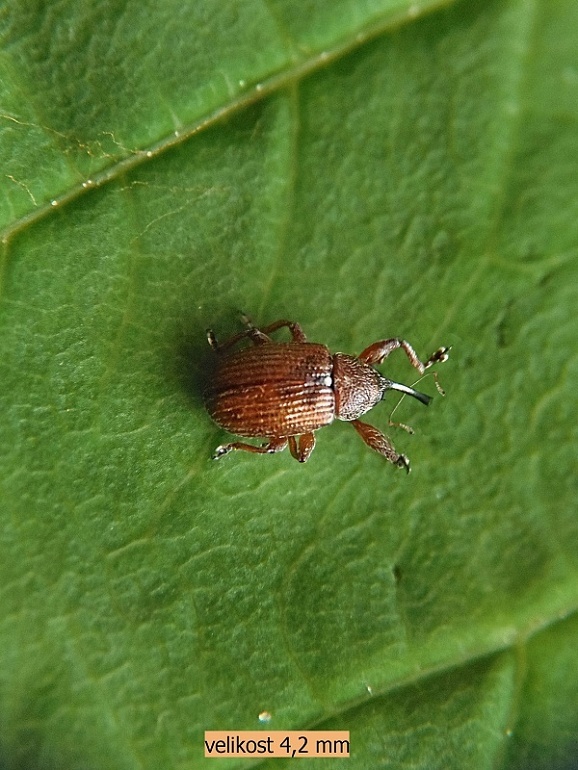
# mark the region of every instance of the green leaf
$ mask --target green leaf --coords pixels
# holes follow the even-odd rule
[[[345,729],[351,732],[352,757],[314,765],[354,768],[567,768],[578,745],[577,605],[578,589],[576,334],[578,219],[578,8],[572,0],[474,0],[451,3],[374,0],[122,3],[80,1],[54,4],[12,2],[0,17],[0,139],[2,252],[0,266],[0,464],[0,765],[7,768],[196,768],[213,766],[203,756],[203,730]],[[238,330],[240,309],[262,325],[284,317],[300,322],[311,340],[354,354],[382,337],[405,336],[424,358],[441,345],[453,345],[450,361],[437,369],[447,396],[426,409],[405,399],[392,417],[415,427],[415,436],[386,426],[395,398],[369,415],[413,461],[409,478],[367,448],[343,422],[321,431],[311,461],[301,466],[287,452],[266,458],[238,452],[212,463],[211,452],[228,437],[210,421],[201,401],[202,385],[212,357],[204,333],[210,325],[222,339]],[[393,354],[381,371],[410,384],[413,372],[402,354]],[[222,767],[246,767],[247,759],[230,759]],[[437,395],[428,378],[418,387]]]

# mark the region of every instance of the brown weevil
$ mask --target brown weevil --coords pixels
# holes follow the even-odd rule
[[[292,456],[300,462],[307,462],[315,446],[315,431],[337,419],[350,422],[367,445],[395,465],[410,470],[409,458],[397,452],[388,438],[374,427],[357,419],[376,405],[390,389],[412,396],[427,405],[432,398],[403,384],[386,379],[373,366],[384,361],[395,349],[402,348],[414,368],[422,375],[432,364],[447,361],[449,348],[441,347],[423,364],[411,345],[399,337],[374,342],[356,357],[340,353],[332,354],[325,345],[309,342],[299,324],[286,320],[279,320],[259,330],[244,316],[247,329],[218,344],[212,330],[207,331],[208,342],[217,354],[215,371],[204,393],[207,410],[216,423],[233,434],[267,439],[266,443],[259,445],[234,442],[217,447],[213,456],[215,460],[235,449],[261,454],[281,452],[288,444]],[[269,335],[284,327],[288,328],[292,338],[290,342],[274,342]],[[234,351],[230,349],[244,339],[254,344]]]

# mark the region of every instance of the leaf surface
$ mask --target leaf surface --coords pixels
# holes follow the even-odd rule
[[[9,768],[200,768],[212,764],[203,757],[203,730],[343,728],[351,731],[352,757],[330,763],[350,768],[569,768],[578,740],[576,648],[578,592],[576,333],[578,226],[578,8],[570,1],[415,2],[366,0],[163,4],[88,3],[14,4],[2,16],[0,141],[2,250],[0,280],[1,483],[0,578],[0,764]],[[415,436],[386,426],[397,400],[389,398],[369,416],[413,462],[409,478],[369,451],[349,425],[338,422],[318,434],[317,448],[305,466],[285,454],[263,457],[237,453],[211,463],[211,452],[228,437],[209,420],[200,397],[212,357],[204,332],[210,325],[221,339],[239,330],[239,309],[263,325],[283,317],[300,321],[310,339],[354,355],[377,339],[401,335],[425,358],[443,343],[454,348],[438,374],[447,394],[426,409],[405,399],[391,418],[412,424]],[[417,378],[400,352],[380,368],[388,377],[410,384]],[[230,759],[222,767],[247,767],[247,759]],[[428,378],[418,388],[437,394]]]

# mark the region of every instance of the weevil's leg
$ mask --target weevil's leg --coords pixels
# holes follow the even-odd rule
[[[408,459],[405,455],[397,453],[394,447],[388,438],[377,429],[370,425],[354,419],[351,423],[363,440],[370,448],[384,456],[386,459],[398,467],[405,468],[408,473],[410,472],[410,464]]]
[[[433,365],[437,363],[442,363],[448,360],[451,346],[438,348],[429,358],[424,365],[426,369]]]
[[[218,446],[213,454],[212,459],[216,460],[235,450],[240,450],[252,453],[265,454],[270,454],[283,451],[286,447],[288,442],[286,438],[272,438],[268,443],[260,445],[253,445],[242,442],[234,442],[227,444]]]
[[[308,460],[315,446],[316,442],[315,436],[312,432],[298,437],[292,436],[288,438],[290,451],[294,458],[303,463]]]
[[[412,365],[422,374],[431,366],[436,363],[440,363],[447,360],[449,352],[449,348],[445,347],[441,347],[430,356],[425,363],[420,360],[412,346],[406,341],[400,338],[385,339],[374,343],[365,349],[358,357],[362,362],[369,364],[380,364],[395,350],[402,348]]]
[[[442,363],[448,360],[451,347],[441,347],[433,353],[425,364],[426,369],[437,363]],[[434,371],[433,375],[435,387],[441,396],[445,396],[445,391],[438,382],[438,373]]]
[[[406,354],[411,364],[422,374],[425,372],[425,364],[420,360],[412,346],[406,341],[400,338],[390,338],[392,339],[382,340],[374,343],[361,352],[358,358],[363,362],[369,364],[380,364],[395,350],[402,348]]]
[[[211,348],[215,351],[217,351],[219,347],[216,337],[212,329],[208,329],[206,330],[207,340]]]
[[[264,344],[272,341],[268,336],[255,327],[251,327],[246,330],[236,334],[221,343],[218,342],[214,333],[211,329],[207,330],[207,338],[210,345],[215,351],[219,353],[231,347],[244,339],[250,339],[256,344]]]
[[[272,342],[271,338],[266,333],[267,330],[261,330],[253,324],[249,316],[242,312],[241,317],[242,322],[247,326],[247,330],[244,334],[251,339],[255,345],[265,344]]]
[[[211,339],[208,340],[216,350],[221,351],[229,348],[244,339],[250,339],[256,346],[273,342],[267,333],[272,327],[266,327],[263,331],[255,326],[247,314],[241,313],[241,321],[247,326],[246,330],[230,337],[223,343],[215,345],[211,343]],[[216,342],[213,332],[211,336],[214,342]]]
[[[277,321],[261,330],[262,333],[269,334],[281,328],[286,327],[288,328],[291,334],[293,342],[307,342],[307,338],[301,327],[297,322],[293,322],[288,320],[283,319]]]
[[[281,328],[285,327],[289,328],[293,342],[306,342],[307,339],[301,327],[298,323],[286,320],[280,320],[262,329],[257,328],[247,316],[243,313],[242,318],[243,322],[248,328],[244,331],[234,335],[221,343],[217,342],[214,332],[211,330],[206,331],[209,344],[216,352],[220,352],[231,347],[240,341],[247,338],[257,345],[264,344],[272,342],[269,334]]]

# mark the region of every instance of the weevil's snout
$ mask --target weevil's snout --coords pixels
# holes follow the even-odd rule
[[[411,396],[415,398],[425,405],[429,405],[432,400],[432,397],[403,384],[388,380],[384,378],[382,382],[383,388],[382,399],[388,390],[395,390]]]

